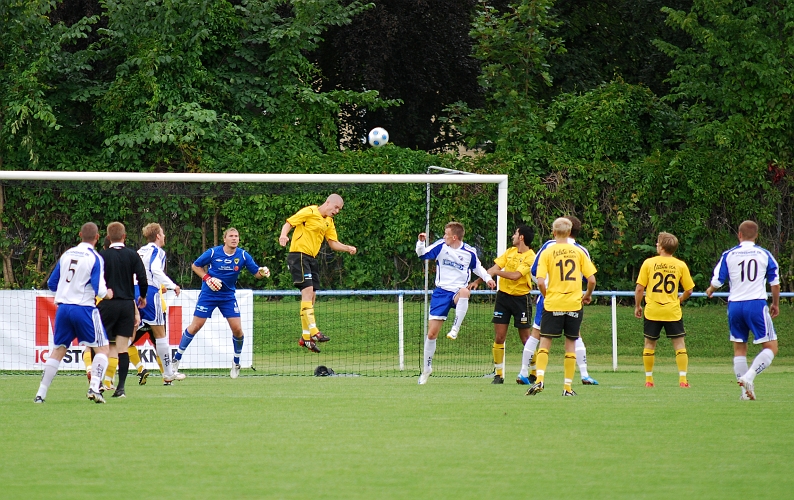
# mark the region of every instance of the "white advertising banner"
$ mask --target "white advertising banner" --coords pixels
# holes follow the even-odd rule
[[[52,348],[55,314],[54,293],[48,291],[26,290],[0,290],[0,370],[41,370]],[[232,365],[233,351],[232,334],[227,322],[217,309],[194,338],[180,363],[180,369],[228,368]],[[167,337],[173,353],[178,348],[182,333],[192,320],[199,290],[183,290],[178,298],[173,292],[168,292]],[[240,310],[242,327],[246,337],[241,358],[241,366],[246,367],[252,366],[253,316],[253,294],[251,290],[237,290],[236,297]],[[82,360],[83,347],[75,344],[70,346],[60,366],[62,370],[85,370]],[[146,367],[150,369],[157,369],[154,347],[147,336],[136,343]]]

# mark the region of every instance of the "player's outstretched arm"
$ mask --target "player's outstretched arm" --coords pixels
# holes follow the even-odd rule
[[[353,246],[344,244],[338,241],[334,240],[327,240],[328,243],[331,249],[335,251],[348,253],[351,255],[355,255],[357,251],[357,248]]]

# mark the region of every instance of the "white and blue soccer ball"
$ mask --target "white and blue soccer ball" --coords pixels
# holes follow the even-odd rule
[[[389,139],[389,135],[387,131],[380,127],[376,127],[371,130],[368,135],[368,141],[371,146],[376,147],[380,147],[388,143]]]

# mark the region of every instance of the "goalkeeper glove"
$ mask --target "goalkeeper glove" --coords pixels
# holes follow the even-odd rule
[[[270,273],[269,269],[265,266],[259,268],[259,274],[265,277],[270,277]]]
[[[202,279],[206,282],[209,287],[212,291],[218,291],[222,289],[223,283],[220,279],[213,277],[207,273]]]

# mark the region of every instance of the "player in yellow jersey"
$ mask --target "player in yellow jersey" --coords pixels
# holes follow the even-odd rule
[[[555,244],[542,251],[538,259],[538,267],[535,275],[540,292],[544,297],[544,310],[540,326],[540,342],[537,354],[537,382],[529,388],[526,395],[534,395],[544,390],[545,371],[548,364],[549,351],[553,339],[565,335],[564,380],[563,396],[576,396],[571,385],[576,366],[575,344],[578,338],[583,315],[583,305],[591,303],[591,296],[596,284],[596,269],[585,252],[579,247],[568,242],[572,224],[568,218],[557,218],[552,225]],[[582,293],[582,281],[585,277],[587,281],[587,290]]]
[[[679,372],[679,385],[683,388],[690,387],[687,379],[688,357],[685,346],[685,331],[682,316],[681,305],[691,294],[695,285],[686,264],[673,256],[679,245],[678,239],[670,233],[662,232],[658,235],[656,246],[658,255],[644,261],[640,270],[635,291],[635,317],[643,319],[642,297],[645,292],[644,337],[643,363],[646,377],[645,387],[654,387],[653,372],[656,345],[663,327],[675,350],[676,362]],[[679,283],[684,293],[678,297]]]
[[[492,321],[495,331],[493,350],[493,356],[495,373],[492,384],[504,384],[504,371],[505,345],[508,328],[511,317],[517,330],[523,347],[531,333],[532,319],[532,310],[530,292],[532,287],[531,268],[535,258],[535,253],[530,246],[534,237],[534,229],[525,225],[519,225],[512,237],[513,246],[494,260],[495,265],[487,270],[490,276],[500,276]],[[476,288],[483,280],[479,278],[468,286],[472,290]]]
[[[355,246],[346,245],[339,242],[333,218],[342,208],[344,204],[342,197],[337,194],[331,194],[321,206],[313,205],[303,208],[287,219],[282,228],[279,240],[281,246],[287,246],[290,231],[295,228],[289,250],[287,261],[295,285],[301,292],[300,316],[302,327],[302,335],[298,344],[313,352],[320,353],[317,342],[326,342],[331,340],[321,332],[316,325],[313,307],[320,284],[319,267],[316,257],[320,250],[323,240],[327,241],[330,248],[335,251],[344,252],[355,255],[357,250]]]

